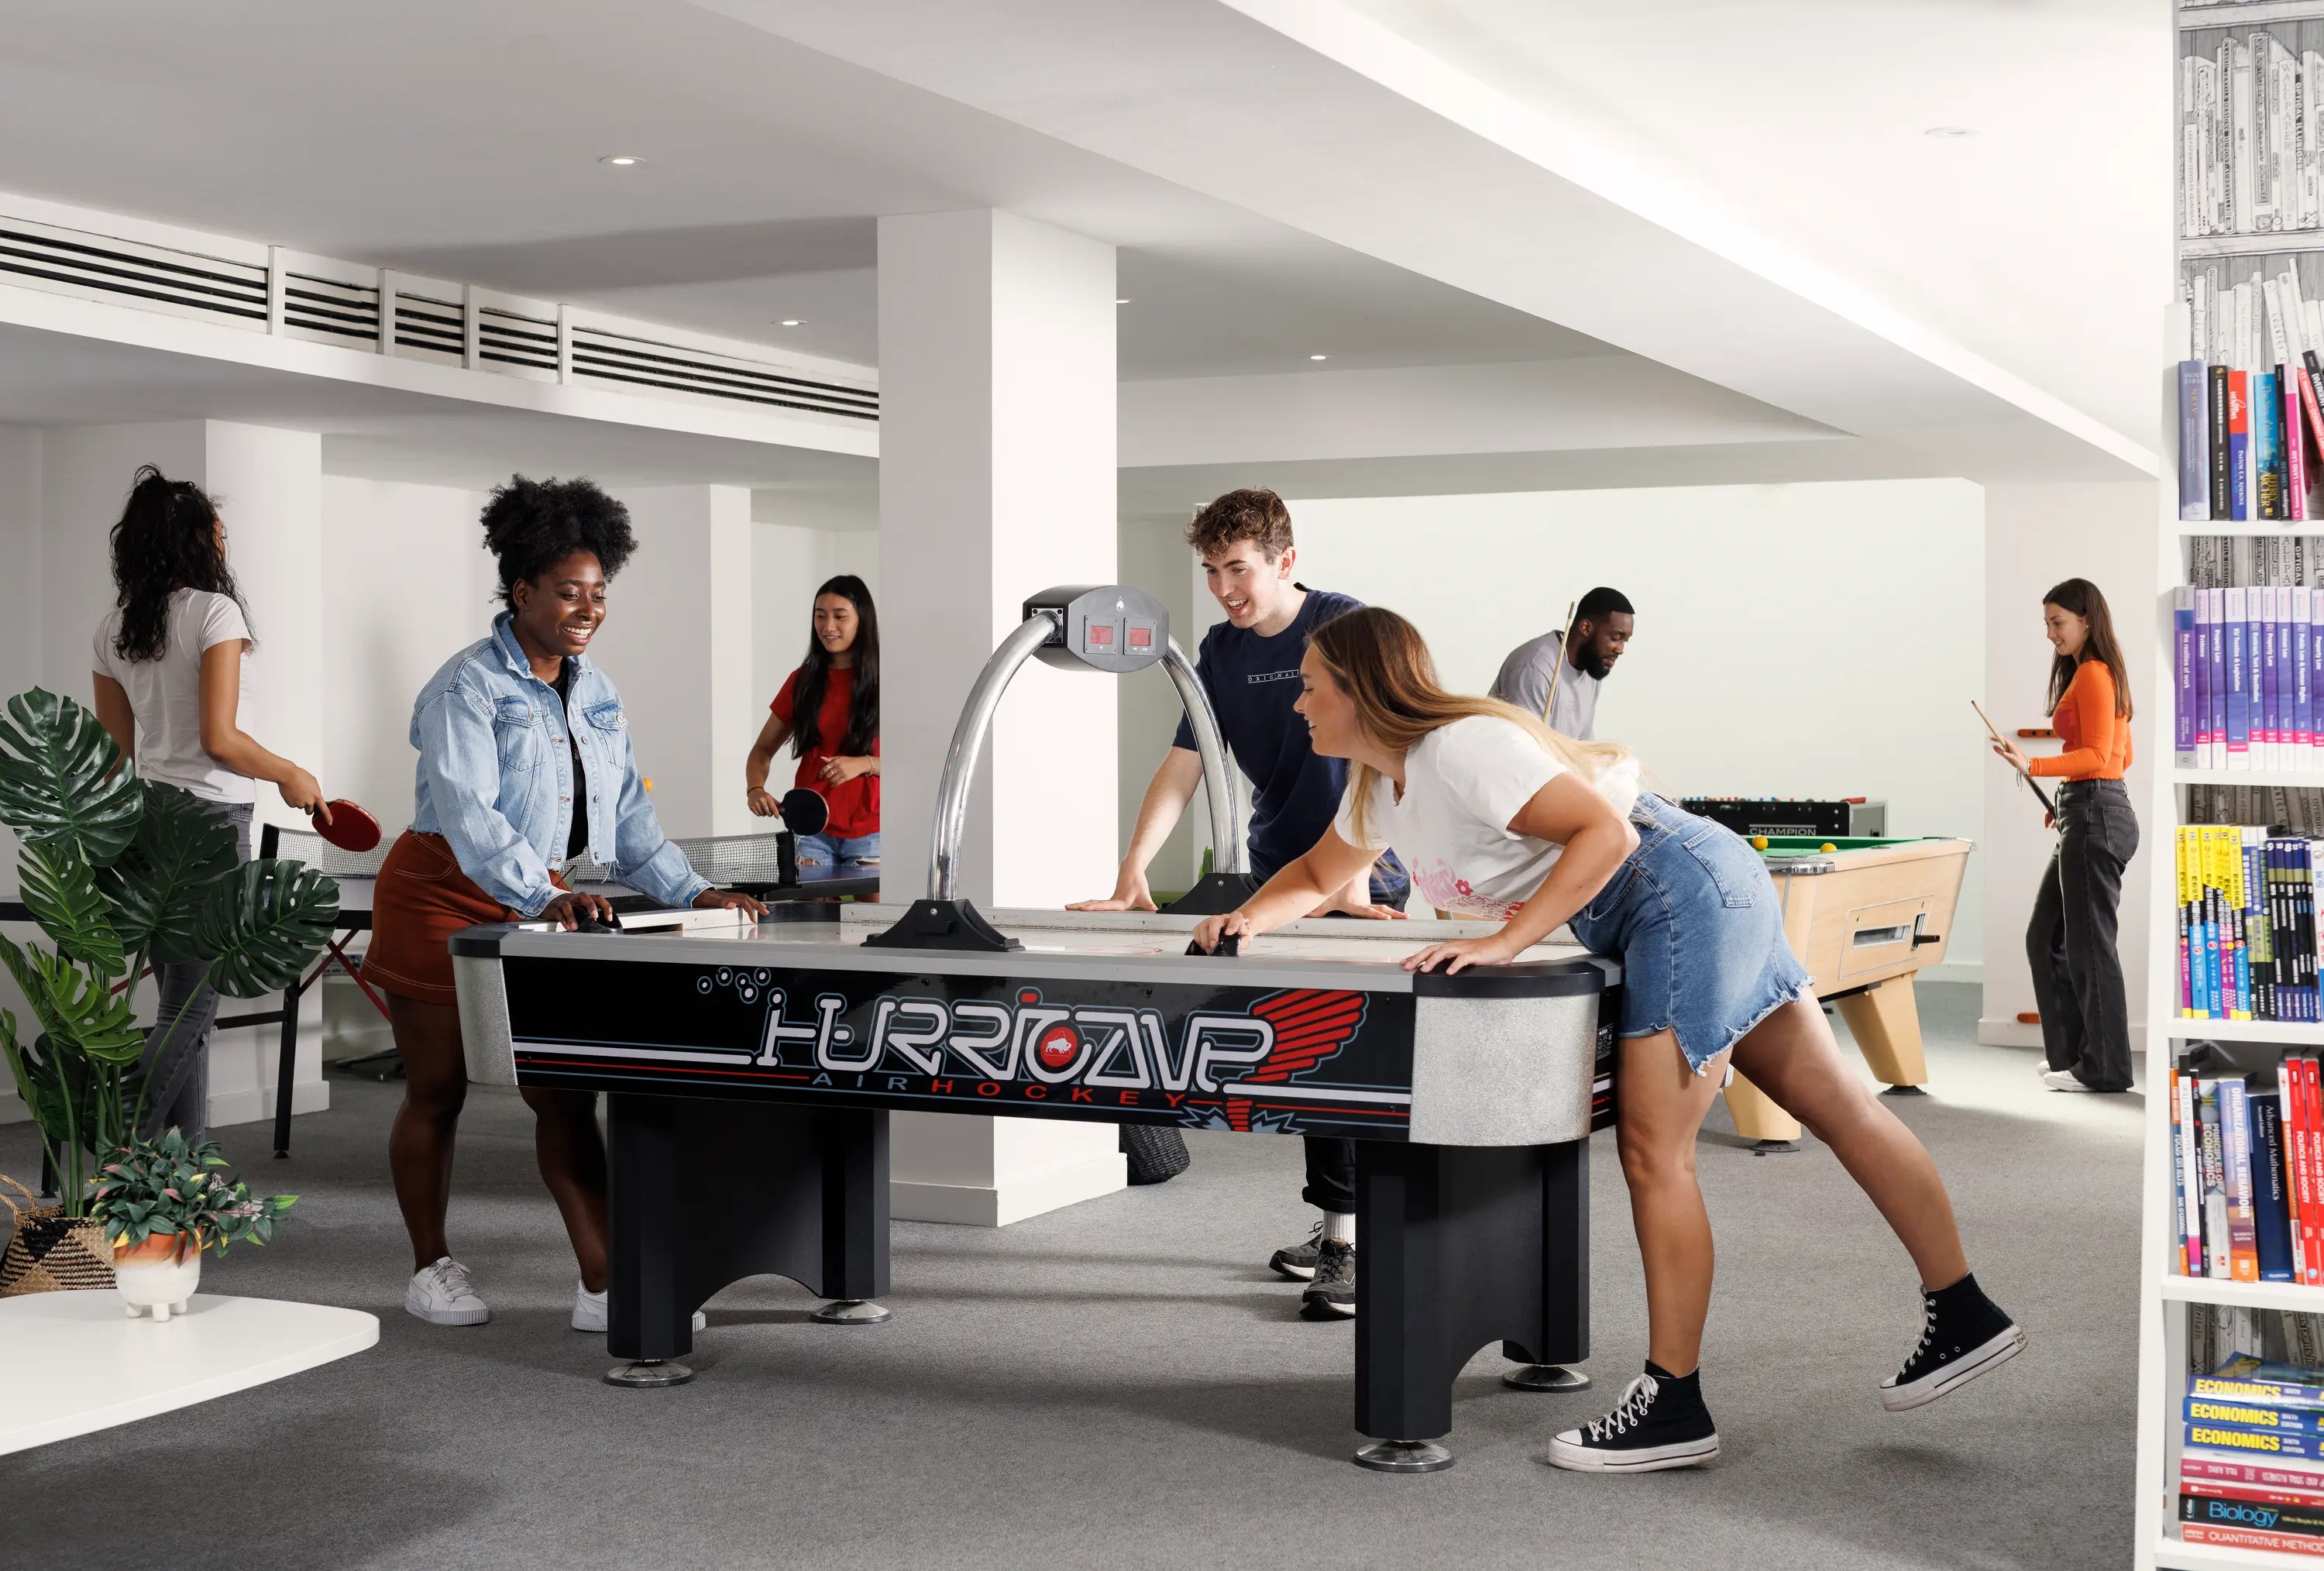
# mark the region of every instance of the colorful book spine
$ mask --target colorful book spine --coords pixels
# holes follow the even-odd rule
[[[2230,491],[2230,518],[2238,522],[2252,519],[2250,387],[2250,374],[2244,369],[2231,369],[2228,374],[2228,459]]]
[[[2259,676],[2253,690],[2260,701],[2255,739],[2254,767],[2271,771],[2281,766],[2280,681],[2279,637],[2281,624],[2276,607],[2277,591],[2273,586],[2262,586],[2253,591],[2257,624],[2255,647],[2259,653]]]
[[[2241,1077],[2227,1077],[2220,1082],[2219,1116],[2227,1190],[2230,1277],[2236,1281],[2257,1281],[2258,1274],[2247,1081]]]
[[[2210,520],[2229,522],[2234,516],[2232,510],[2232,482],[2229,425],[2229,374],[2225,365],[2209,365],[2209,411],[2211,424]]]
[[[2248,1097],[2256,1256],[2259,1280],[2289,1282],[2296,1280],[2291,1238],[2292,1206],[2286,1183],[2280,1095],[2274,1092],[2252,1092]]]
[[[2301,585],[2291,589],[2290,627],[2292,636],[2292,668],[2293,678],[2293,768],[2304,771],[2315,768],[2315,736],[2310,666],[2312,620],[2314,596],[2311,587]]]
[[[2296,367],[2286,367],[2282,378],[2282,423],[2285,465],[2284,501],[2287,519],[2304,522],[2308,516],[2309,478],[2307,458],[2307,439],[2301,423],[2301,371]]]
[[[2255,517],[2264,521],[2281,521],[2285,518],[2280,392],[2277,375],[2273,370],[2252,373],[2250,383]]]
[[[2227,1424],[2246,1429],[2271,1431],[2314,1439],[2324,1436],[2324,1414],[2273,1406],[2234,1401],[2211,1397],[2191,1396],[2182,1400],[2182,1414],[2190,1426]]]
[[[2185,1388],[2188,1396],[2293,1409],[2324,1416],[2324,1368],[2243,1355],[2223,1359],[2213,1370],[2189,1373]]]
[[[2224,1179],[2218,1083],[2198,1077],[2198,1108],[2200,1125],[2200,1173],[2203,1202],[2203,1234],[2206,1250],[2206,1276],[2225,1280],[2232,1277],[2227,1192]]]
[[[2227,766],[2227,711],[2229,705],[2227,637],[2227,591],[2224,587],[2215,586],[2206,591],[2212,633],[2209,652],[2209,716],[2214,742],[2213,755],[2209,768],[2223,769]]]
[[[2318,1185],[2319,1120],[2316,1064],[2313,1058],[2292,1058],[2283,1062],[2290,1075],[2294,1122],[2290,1160],[2293,1165],[2293,1206],[2300,1227],[2302,1280],[2307,1285],[2324,1286],[2324,1186]]]
[[[2197,1483],[2215,1487],[2278,1490],[2295,1494],[2324,1496],[2324,1467],[2305,1466],[2294,1462],[2273,1463],[2240,1456],[2227,1457],[2190,1452],[2181,1455],[2181,1483]]]
[[[2188,1447],[2251,1455],[2292,1457],[2310,1461],[2324,1460],[2324,1437],[2245,1426],[2206,1422],[2187,1424],[2184,1442]]]
[[[2214,634],[2212,609],[2213,593],[2209,588],[2198,587],[2190,591],[2193,605],[2193,659],[2195,690],[2195,729],[2199,768],[2214,769],[2219,767],[2219,738],[2213,716],[2215,696],[2213,688],[2211,650]]]
[[[2194,590],[2181,586],[2173,594],[2174,684],[2174,762],[2181,767],[2195,768],[2197,761],[2194,639]]]
[[[2227,640],[2226,664],[2227,679],[2226,766],[2230,770],[2250,769],[2251,720],[2248,681],[2249,663],[2246,650],[2249,631],[2247,620],[2247,593],[2244,588],[2232,587],[2224,589]]]

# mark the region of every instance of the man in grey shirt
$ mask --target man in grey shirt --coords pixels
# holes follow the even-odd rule
[[[1490,689],[1490,696],[1539,716],[1551,702],[1550,686],[1554,662],[1563,652],[1564,667],[1557,678],[1554,709],[1546,717],[1552,729],[1578,740],[1594,740],[1594,716],[1600,685],[1622,654],[1633,632],[1635,613],[1630,602],[1617,590],[1601,587],[1591,589],[1577,604],[1572,629],[1547,633],[1521,644],[1508,655]]]

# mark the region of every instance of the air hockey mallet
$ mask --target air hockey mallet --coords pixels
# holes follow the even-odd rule
[[[2054,821],[2056,817],[2054,803],[2034,781],[2030,773],[2020,773],[2021,781],[2032,792]],[[1975,698],[1969,700],[1996,745],[2007,745]]]

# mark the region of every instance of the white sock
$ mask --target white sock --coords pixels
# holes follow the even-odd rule
[[[1352,1245],[1356,1239],[1356,1218],[1353,1213],[1326,1213],[1325,1214],[1325,1239]]]

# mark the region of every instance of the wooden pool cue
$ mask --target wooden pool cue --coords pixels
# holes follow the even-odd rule
[[[2030,773],[2020,773],[2021,780],[2054,819],[2056,815],[2053,802],[2034,781]],[[1973,698],[1969,701],[1996,744],[2004,744],[2004,739],[1977,701]]]
[[[1555,694],[1562,670],[1568,659],[1567,645],[1572,634],[1573,620],[1579,601],[1570,602],[1564,623],[1560,631],[1557,657],[1554,664],[1542,716],[1545,725],[1550,725]]]

